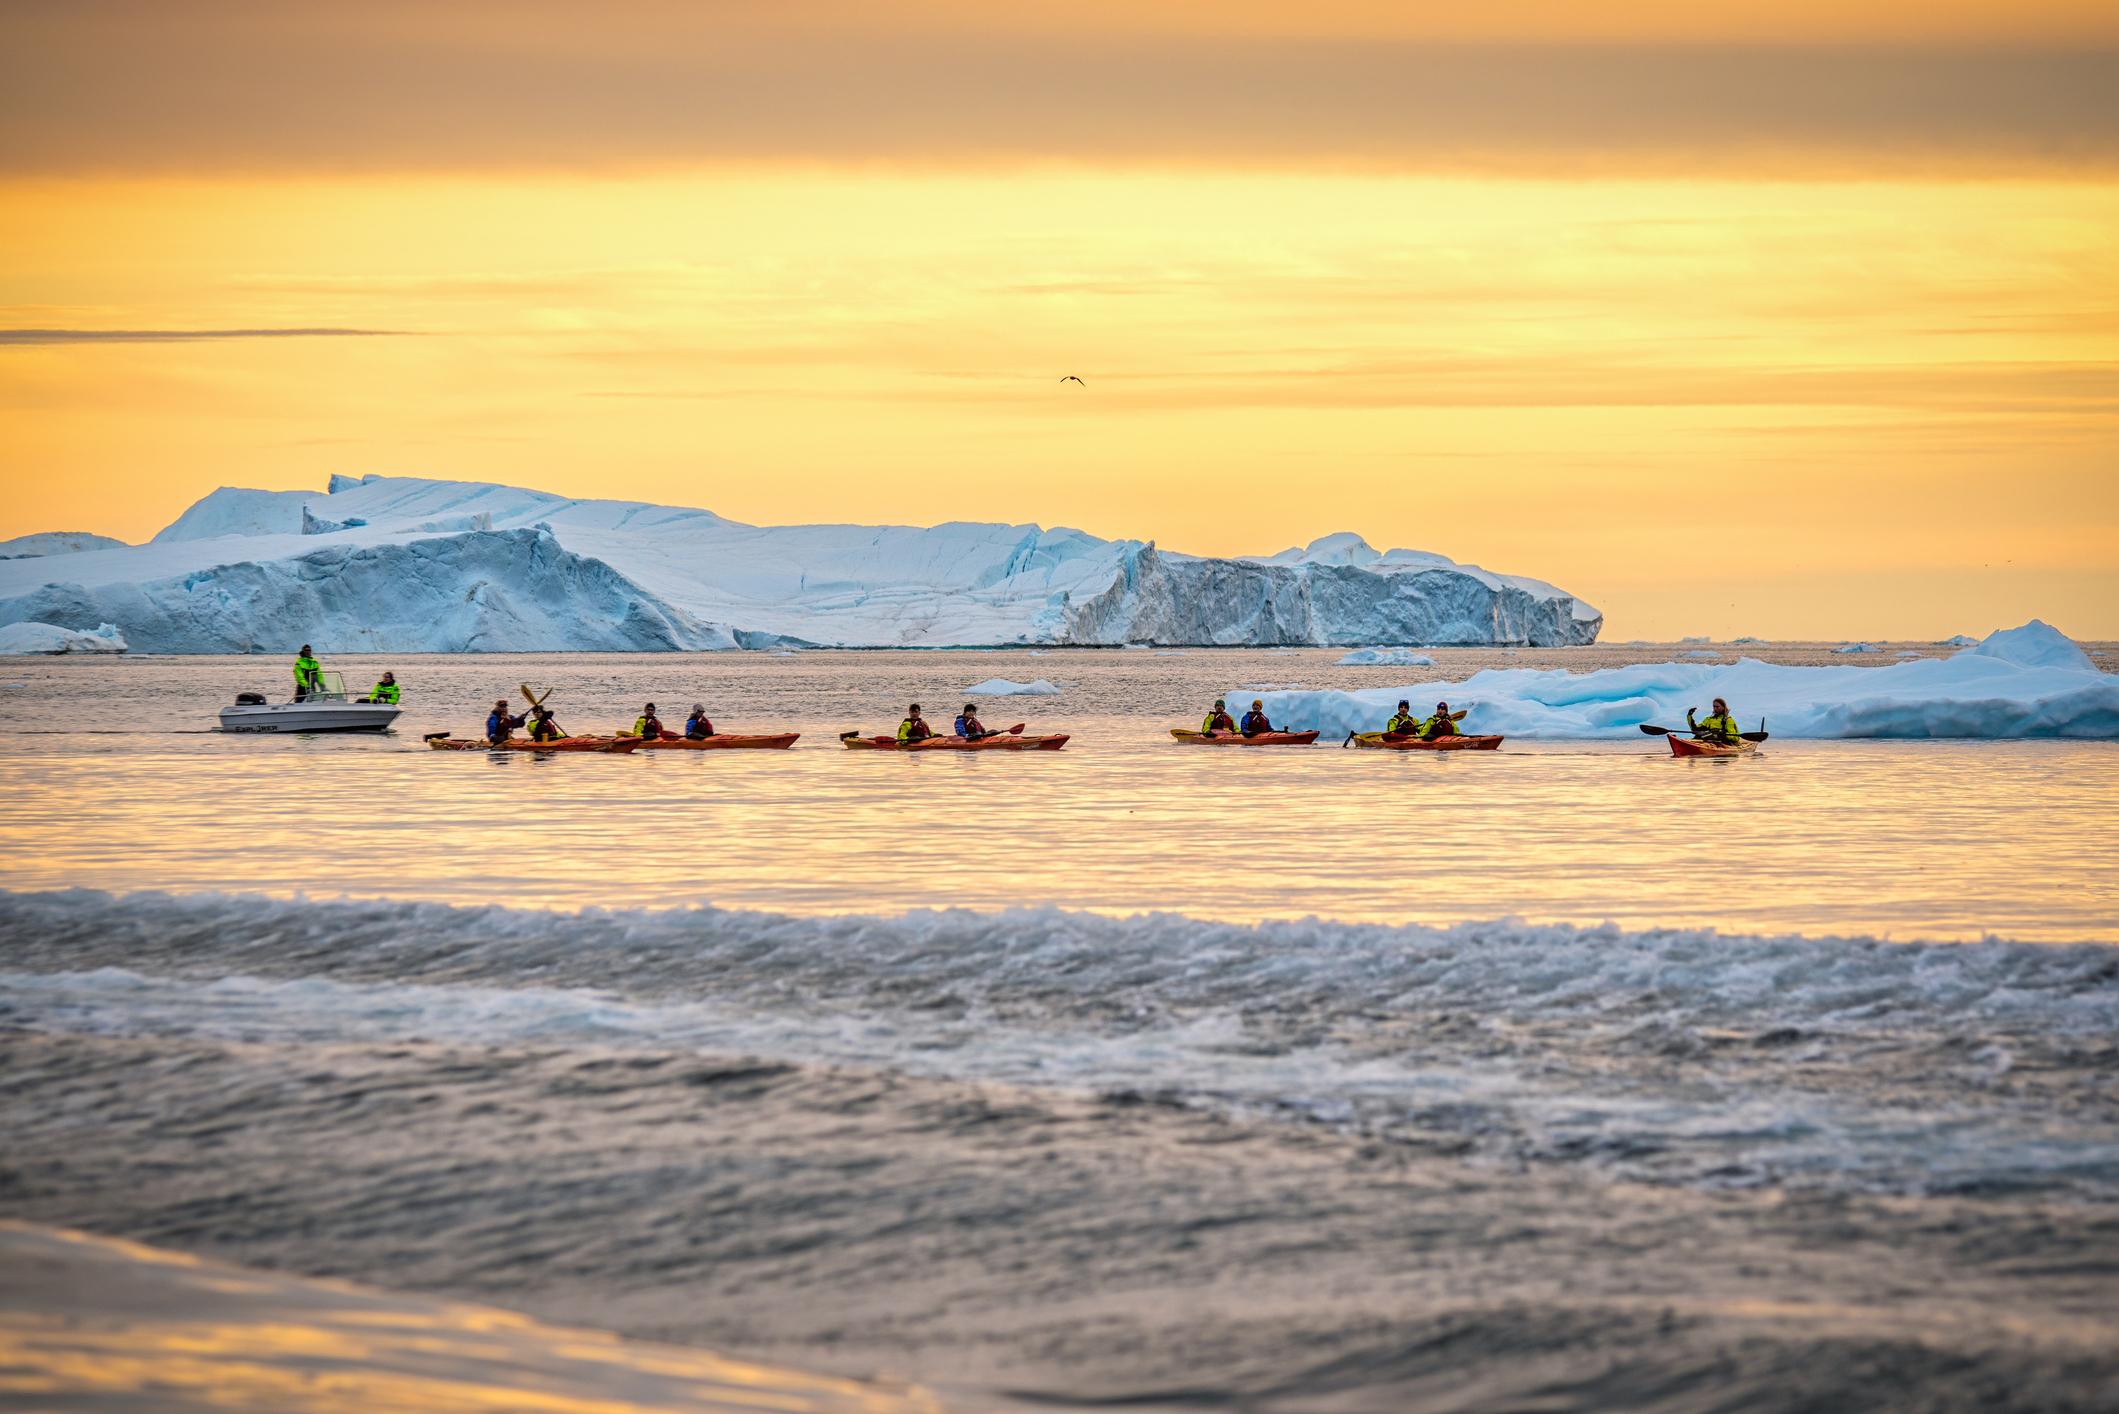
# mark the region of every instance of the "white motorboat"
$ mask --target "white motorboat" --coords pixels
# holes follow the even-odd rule
[[[220,730],[228,732],[306,733],[386,730],[401,713],[395,704],[352,700],[348,696],[340,673],[327,671],[320,674],[321,685],[302,694],[298,700],[272,703],[259,693],[240,693],[235,704],[219,710]]]

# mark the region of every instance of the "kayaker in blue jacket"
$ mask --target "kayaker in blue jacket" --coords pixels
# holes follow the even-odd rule
[[[1262,700],[1254,700],[1250,710],[1243,717],[1240,728],[1242,736],[1251,737],[1275,731],[1263,708]]]
[[[490,743],[497,744],[508,740],[513,729],[524,727],[526,718],[509,714],[507,699],[496,700],[493,712],[489,714],[486,726],[486,738]]]
[[[707,716],[703,704],[694,703],[684,726],[684,737],[689,740],[703,740],[715,735],[713,724]]]
[[[978,740],[999,734],[985,728],[978,718],[976,704],[966,703],[961,714],[956,717],[954,724],[954,733],[957,737],[969,740]]]

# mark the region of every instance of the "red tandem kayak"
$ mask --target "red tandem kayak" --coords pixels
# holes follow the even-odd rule
[[[1356,747],[1397,750],[1427,750],[1431,751],[1496,750],[1505,738],[1499,735],[1456,735],[1423,739],[1412,735],[1394,736],[1384,733],[1356,733],[1351,739]]]
[[[1070,738],[1065,734],[1031,735],[1012,735],[1004,733],[973,740],[947,735],[938,735],[915,741],[899,741],[893,736],[863,736],[857,733],[845,733],[840,738],[845,748],[857,750],[907,751],[1048,751],[1061,749]]]
[[[799,732],[758,735],[717,734],[701,739],[680,738],[645,741],[639,743],[640,749],[693,750],[736,749],[784,749],[790,747],[799,737]]]
[[[1288,746],[1313,744],[1319,735],[1319,731],[1277,731],[1261,733],[1248,737],[1236,733],[1219,731],[1208,733],[1187,729],[1171,729],[1172,737],[1182,743],[1223,746]]]

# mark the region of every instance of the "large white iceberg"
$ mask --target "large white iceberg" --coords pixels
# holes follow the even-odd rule
[[[1774,737],[2119,738],[2119,676],[2100,672],[2076,643],[2036,619],[1950,656],[1877,666],[1796,667],[1743,658],[1732,664],[1669,662],[1590,671],[1507,669],[1482,671],[1461,682],[1433,681],[1356,691],[1279,692],[1266,695],[1267,712],[1275,722],[1322,730],[1330,738],[1382,727],[1401,697],[1423,707],[1442,699],[1470,709],[1463,726],[1468,732],[1527,738],[1569,739],[1634,736],[1642,723],[1682,726],[1687,707],[1705,708],[1721,696],[1746,728],[1762,719]]]
[[[114,624],[104,623],[92,631],[75,630],[40,622],[18,622],[0,626],[0,655],[88,653],[124,653],[129,648],[126,639]]]
[[[777,645],[910,646],[1443,643],[1560,645],[1592,642],[1602,622],[1597,610],[1543,581],[1492,573],[1420,551],[1379,552],[1345,533],[1266,558],[1206,558],[1161,551],[1152,542],[1103,540],[1076,530],[954,522],[932,527],[749,526],[698,510],[616,501],[583,501],[493,484],[375,476],[333,478],[327,494],[222,489],[201,500],[148,545],[68,555],[63,567],[0,561],[0,622],[120,623],[137,649],[155,652],[284,651],[305,641],[324,651],[509,651],[694,649]]]

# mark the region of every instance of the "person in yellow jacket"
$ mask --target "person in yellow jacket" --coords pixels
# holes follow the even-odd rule
[[[902,743],[925,740],[933,735],[932,727],[922,719],[920,704],[914,703],[909,706],[907,717],[902,720],[896,734],[896,740]]]
[[[1446,702],[1439,702],[1433,715],[1421,722],[1419,726],[1419,735],[1423,740],[1459,735],[1455,718]]]
[[[655,704],[650,702],[645,705],[643,713],[637,718],[632,730],[632,735],[645,740],[659,740],[666,734],[657,714]]]
[[[533,709],[532,719],[528,726],[528,734],[531,740],[538,742],[549,742],[567,739],[569,734],[565,733],[548,708],[541,705]]]
[[[313,655],[311,645],[303,644],[293,666],[295,685],[295,702],[304,701],[311,692],[321,692],[322,684],[320,664]]]
[[[1420,728],[1420,720],[1412,716],[1409,709],[1409,701],[1401,700],[1397,705],[1397,710],[1388,721],[1384,730],[1387,736],[1400,737],[1416,734]]]
[[[1227,711],[1224,699],[1217,699],[1204,719],[1200,730],[1203,735],[1210,735],[1217,732],[1234,732],[1238,730],[1236,722]]]
[[[1735,745],[1740,739],[1739,727],[1722,698],[1714,698],[1711,713],[1706,719],[1695,720],[1695,709],[1688,708],[1687,721],[1696,739],[1723,745]]]
[[[371,703],[399,704],[401,700],[401,690],[392,673],[386,670],[365,701]]]

